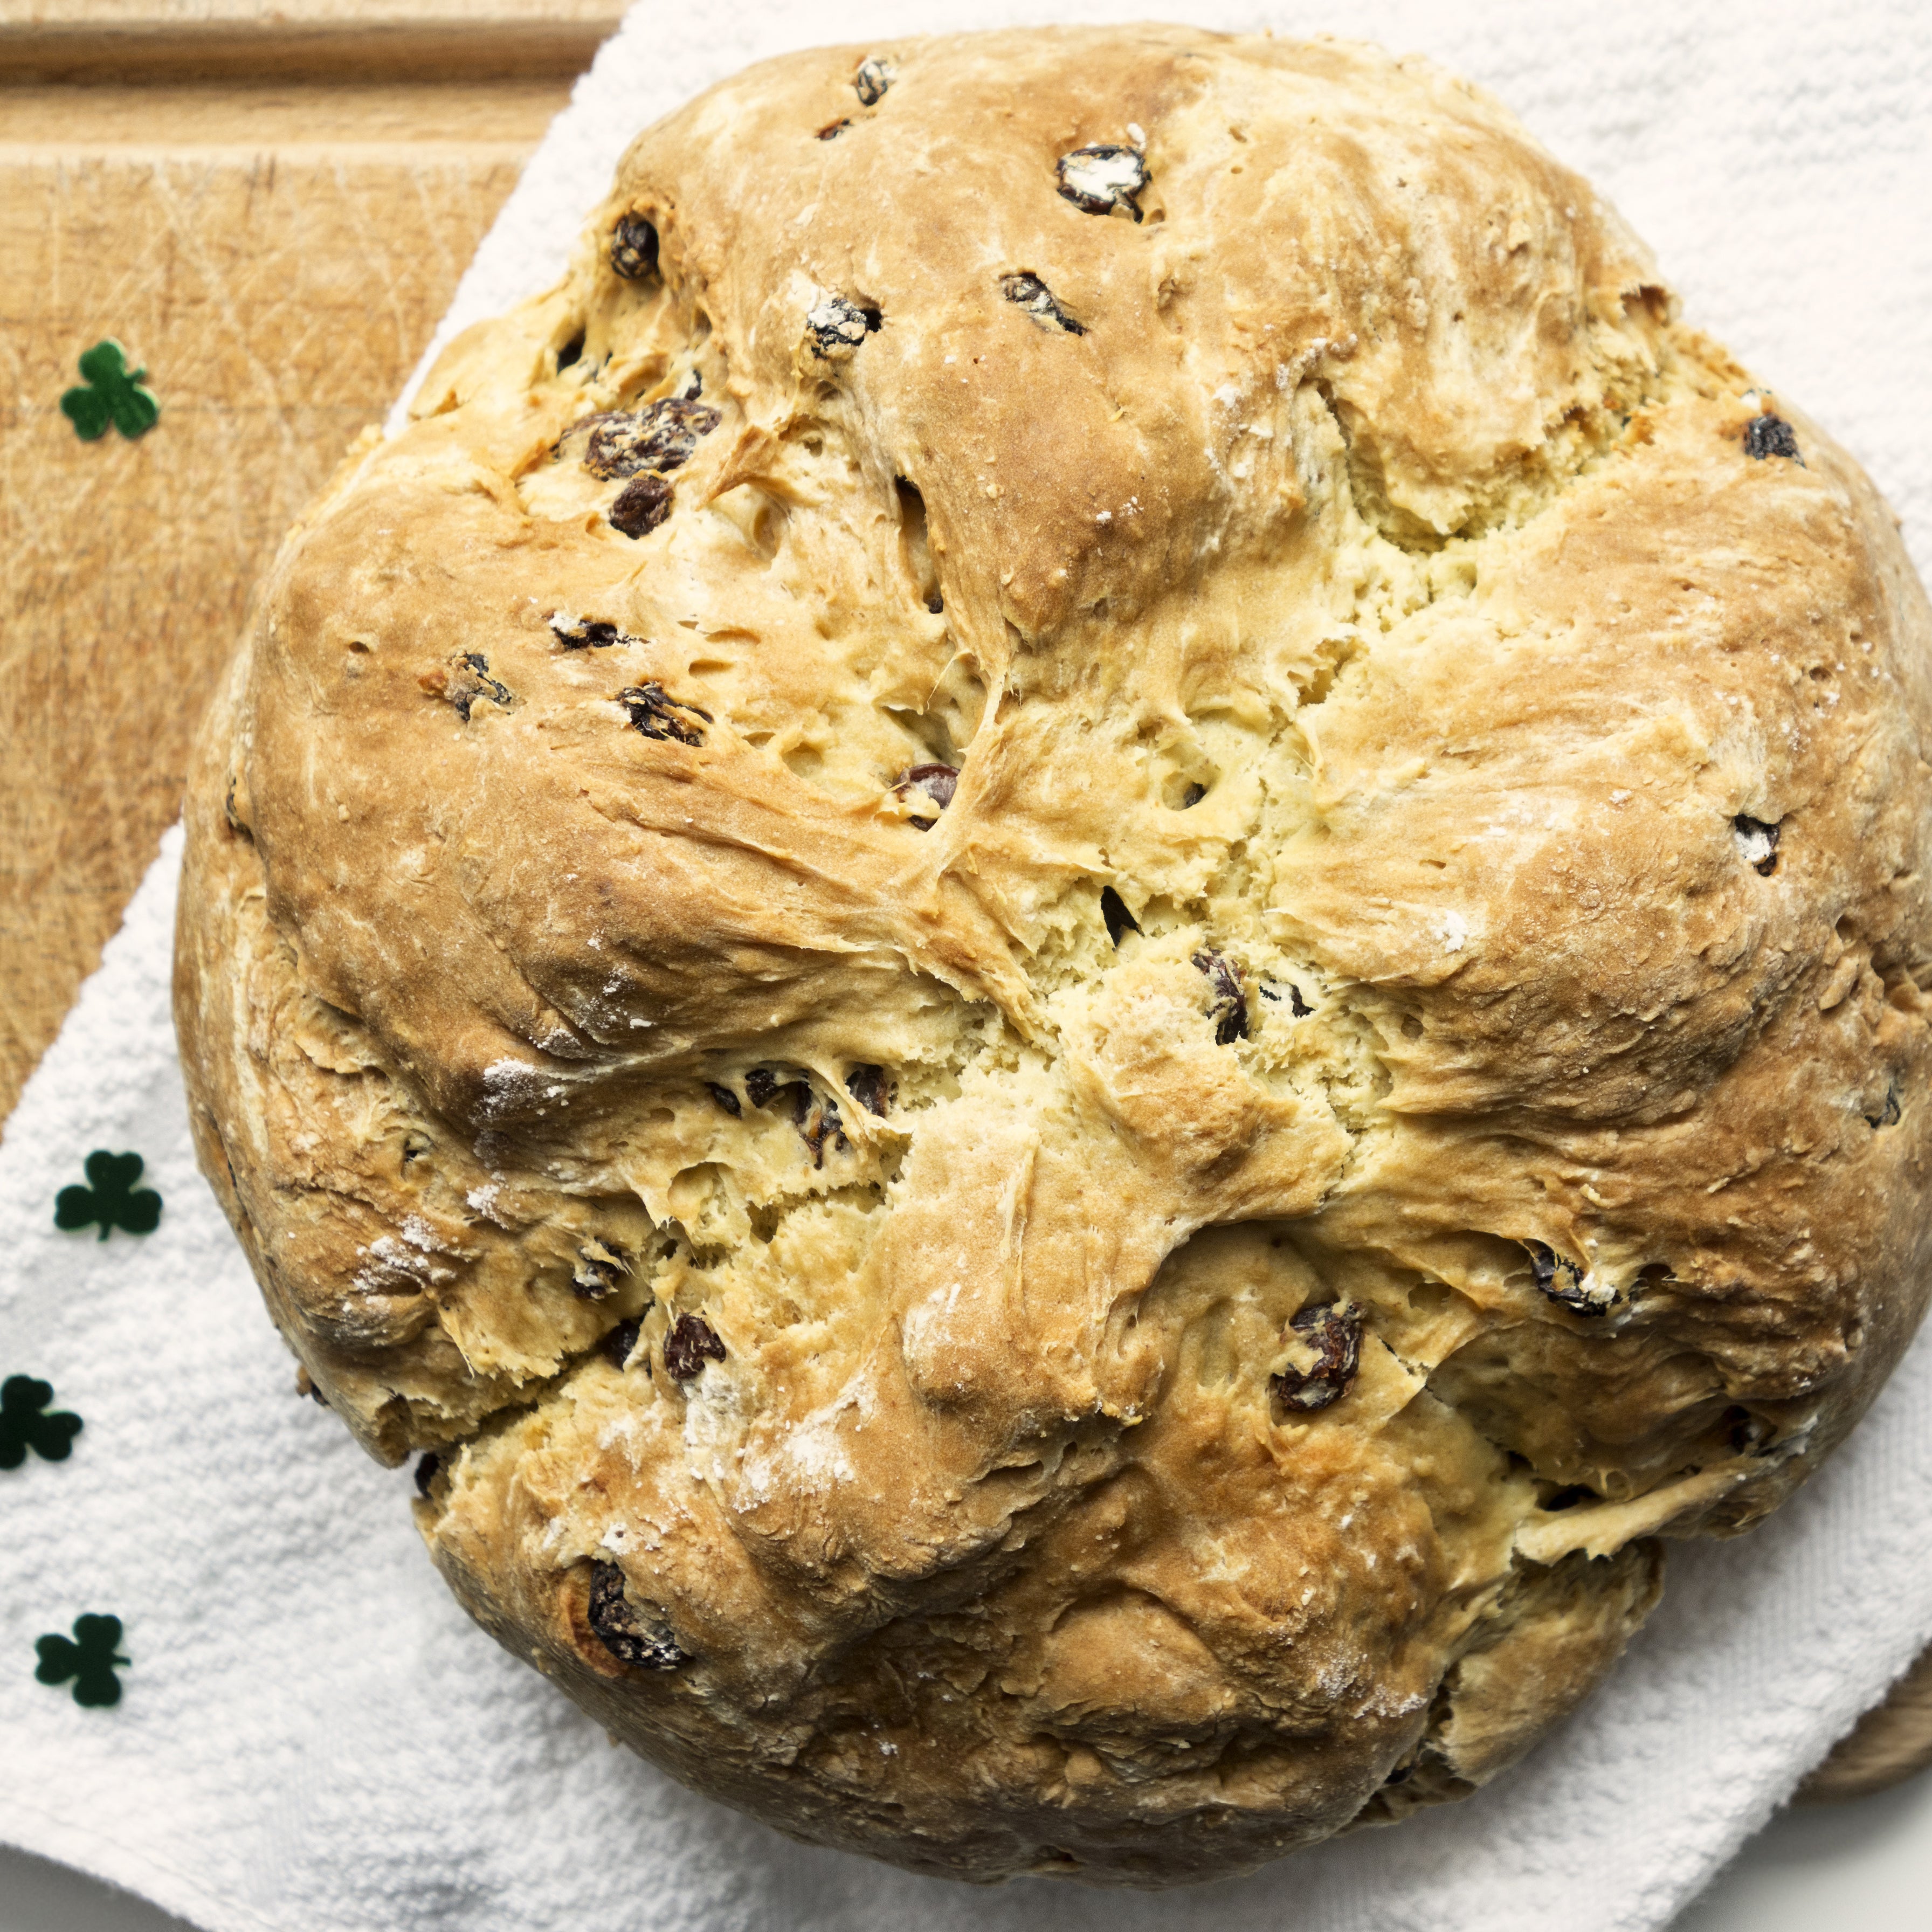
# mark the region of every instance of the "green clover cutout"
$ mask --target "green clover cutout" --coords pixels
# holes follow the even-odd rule
[[[104,435],[111,422],[128,440],[139,437],[154,426],[160,414],[158,398],[141,382],[146,369],[128,370],[125,352],[120,343],[110,338],[98,343],[79,356],[79,368],[86,385],[68,390],[59,405],[83,440],[96,440]]]
[[[73,1680],[73,1696],[76,1705],[103,1708],[118,1703],[122,1688],[116,1673],[116,1666],[127,1667],[132,1660],[117,1654],[124,1628],[117,1616],[82,1614],[73,1622],[73,1640],[56,1634],[43,1635],[34,1644],[40,1660],[34,1674],[39,1682],[55,1687]]]
[[[160,1221],[163,1204],[161,1196],[152,1189],[134,1187],[145,1166],[141,1156],[130,1152],[117,1155],[101,1149],[88,1154],[83,1165],[91,1186],[74,1185],[62,1189],[56,1198],[56,1226],[64,1230],[75,1230],[98,1223],[104,1242],[116,1226],[133,1234],[152,1233]]]
[[[46,1461],[63,1461],[70,1455],[73,1439],[84,1426],[81,1417],[67,1412],[44,1413],[55,1394],[50,1384],[25,1376],[14,1376],[0,1385],[0,1469],[14,1469],[22,1465],[30,1448]]]

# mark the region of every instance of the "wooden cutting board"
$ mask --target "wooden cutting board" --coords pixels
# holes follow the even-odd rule
[[[610,0],[418,0],[406,16],[374,0],[300,0],[275,10],[184,0],[0,0],[0,1120],[53,1034],[177,811],[192,725],[241,623],[250,580],[355,433],[382,416],[428,341],[463,269],[571,84],[614,23]],[[139,440],[81,441],[58,406],[82,351],[105,336],[122,340],[162,404],[158,426]]]
[[[615,22],[604,0],[300,0],[273,8],[236,0],[0,0],[0,1120],[53,1036],[178,811],[191,730],[243,619],[250,586],[290,522],[363,424],[381,418],[426,344],[468,260],[569,88]],[[1931,1652],[1839,1748],[1802,1795],[1836,1799],[1882,1788],[1932,1761]],[[107,336],[122,341],[162,404],[158,426],[138,440],[81,441],[58,406],[84,350]]]

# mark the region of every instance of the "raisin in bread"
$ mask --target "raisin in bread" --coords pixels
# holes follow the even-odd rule
[[[198,749],[179,938],[178,1019],[201,1155],[307,1372],[375,1455],[424,1452],[422,1533],[479,1622],[676,1776],[801,1836],[968,1878],[1034,1870],[1146,1885],[1211,1876],[1469,1790],[1520,1755],[1600,1678],[1657,1597],[1660,1537],[1735,1532],[1778,1504],[1853,1424],[1919,1320],[1926,1282],[1928,607],[1873,486],[1820,430],[1692,331],[1621,220],[1479,92],[1374,50],[1144,28],[937,39],[799,55],[742,74],[638,138],[560,286],[455,341],[393,441],[367,439],[285,544]]]

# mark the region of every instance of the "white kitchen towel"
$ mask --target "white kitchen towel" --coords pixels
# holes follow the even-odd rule
[[[1604,1690],[1525,1764],[1466,1804],[1322,1847],[1257,1876],[1172,1894],[1118,1896],[1034,1880],[983,1892],[802,1848],[686,1793],[633,1758],[467,1623],[429,1567],[408,1519],[409,1475],[369,1464],[328,1413],[293,1394],[293,1371],[191,1155],[166,1000],[178,833],[173,834],[7,1128],[0,1149],[0,1378],[34,1376],[85,1424],[68,1457],[0,1468],[0,1837],[124,1885],[218,1932],[1645,1932],[1664,1924],[1932,1634],[1932,1335],[1914,1348],[1854,1441],[1778,1517],[1740,1543],[1673,1550],[1665,1604]],[[1873,0],[1629,0],[1621,7],[1365,0],[1365,4],[1167,5],[1159,11],[1202,22],[1352,34],[1432,55],[1487,85],[1631,217],[1700,320],[1839,434],[1888,490],[1923,571],[1932,555],[1932,50],[1928,9]],[[1108,18],[1104,5],[788,8],[740,0],[734,6],[640,6],[577,90],[464,280],[446,331],[548,280],[629,135],[710,80],[784,46],[1023,18]],[[94,1150],[139,1153],[165,1204],[154,1232],[56,1228],[54,1204]],[[38,1640],[73,1638],[82,1615],[121,1618],[120,1702],[96,1708],[35,1677]],[[16,1400],[0,1443],[33,1431]],[[112,1210],[111,1177],[86,1206]]]

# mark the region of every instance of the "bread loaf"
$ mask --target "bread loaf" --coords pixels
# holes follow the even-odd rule
[[[423,386],[404,434],[364,441],[284,545],[196,754],[179,938],[178,1021],[200,1148],[287,1340],[346,1426],[384,1460],[426,1451],[418,1520],[434,1559],[482,1624],[677,1777],[802,1837],[975,1880],[1030,1870],[1147,1885],[1227,1875],[1346,1827],[1464,1793],[1519,1756],[1601,1677],[1658,1595],[1660,1537],[1736,1532],[1778,1504],[1855,1422],[1920,1318],[1926,1276],[1928,606],[1874,487],[1822,430],[1684,324],[1648,255],[1614,213],[1477,90],[1370,49],[1149,28],[1007,33],[801,53],[743,73],[638,137],[559,286],[458,338]]]

